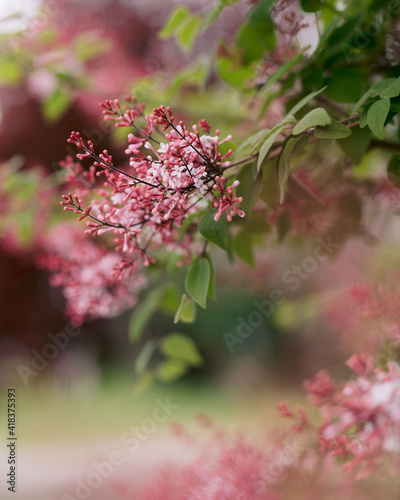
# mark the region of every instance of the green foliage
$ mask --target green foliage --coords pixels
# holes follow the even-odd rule
[[[292,131],[293,135],[299,135],[307,130],[318,126],[323,127],[331,124],[332,120],[327,112],[324,108],[316,108],[311,111],[300,120],[295,126]]]
[[[383,140],[384,136],[384,125],[390,109],[390,101],[389,97],[383,97],[372,104],[368,110],[367,117],[367,124],[371,130],[379,139]]]
[[[211,274],[210,263],[208,259],[201,257],[196,257],[192,262],[190,266],[186,277],[185,286],[187,292],[191,298],[203,308],[206,308],[206,301],[209,289]]]
[[[71,103],[71,97],[70,93],[66,90],[60,88],[53,93],[48,96],[43,102],[42,107],[42,112],[44,117],[47,122],[53,123],[57,121],[68,109]]]
[[[317,126],[314,131],[314,136],[319,138],[332,139],[343,139],[350,136],[352,132],[349,128],[337,121],[332,119],[330,124],[322,127],[321,126]]]
[[[175,37],[177,42],[184,51],[189,51],[193,45],[200,31],[202,19],[198,16],[191,14],[187,8],[182,6],[178,6],[173,10],[165,24],[159,33],[159,37],[164,39],[166,38]]]
[[[224,250],[228,250],[228,224],[227,219],[225,214],[222,215],[218,221],[213,220],[217,212],[212,212],[204,215],[199,224],[198,228],[201,235],[209,241],[214,244],[218,246]]]
[[[190,297],[185,294],[183,294],[178,308],[174,318],[174,322],[175,324],[181,321],[184,323],[191,323],[195,321],[196,315],[196,306],[194,300]]]
[[[169,358],[173,358],[189,365],[198,366],[203,362],[195,344],[190,338],[183,334],[179,333],[170,333],[162,340],[160,349],[163,355]]]
[[[295,146],[301,138],[294,138],[292,137],[287,140],[283,146],[283,150],[280,156],[278,166],[278,175],[280,195],[280,203],[282,204],[284,199],[285,193],[290,171],[290,163],[293,150]]]

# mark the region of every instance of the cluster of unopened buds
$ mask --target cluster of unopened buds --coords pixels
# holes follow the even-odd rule
[[[211,125],[203,119],[189,131],[181,120],[177,122],[170,107],[159,106],[149,115],[144,116],[144,104],[136,102],[135,98],[127,98],[123,105],[117,100],[102,102],[104,119],[114,121],[116,127],[131,127],[134,133],[128,134],[128,146],[125,152],[129,157],[129,165],[117,167],[107,149],[97,153],[92,142],[84,140],[78,132],[72,132],[68,141],[76,146],[80,151],[77,155],[78,163],[69,157],[61,164],[69,171],[68,180],[75,183],[76,192],[63,195],[64,210],[71,210],[79,215],[79,220],[88,218],[87,231],[96,236],[110,231],[115,235],[116,249],[126,255],[132,254],[136,257],[143,257],[145,265],[152,261],[147,252],[150,243],[177,245],[186,250],[191,243],[189,237],[180,237],[179,229],[185,219],[196,212],[203,213],[208,204],[207,199],[211,199],[211,206],[216,209],[215,222],[225,213],[230,222],[235,214],[244,218],[244,212],[236,206],[243,198],[234,196],[233,189],[240,183],[236,180],[230,186],[223,172],[232,165],[227,159],[233,154],[230,149],[224,154],[220,152],[220,145],[230,140],[231,135],[220,141],[218,130],[210,136]],[[90,191],[95,192],[98,196],[87,205],[82,198]],[[85,169],[80,162],[87,159],[91,161],[90,169]],[[105,182],[100,187],[95,179],[100,176],[105,176]]]

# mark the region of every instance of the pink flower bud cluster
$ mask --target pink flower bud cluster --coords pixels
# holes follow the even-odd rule
[[[120,256],[115,252],[108,251],[105,247],[95,244],[77,226],[69,224],[62,224],[55,227],[44,242],[44,251],[37,260],[38,266],[49,272],[51,276],[50,281],[51,285],[63,288],[63,292],[67,302],[66,315],[71,318],[74,323],[80,324],[86,319],[107,318],[115,316],[136,303],[138,294],[145,284],[145,279],[141,272],[137,263],[130,267],[130,278],[123,280],[119,279],[119,272],[111,272],[120,266]]]
[[[129,166],[116,167],[107,149],[97,153],[91,140],[86,142],[78,132],[72,132],[68,141],[76,146],[80,151],[77,155],[79,161],[90,159],[91,163],[88,171],[79,162],[75,163],[70,157],[61,164],[69,170],[68,181],[77,181],[75,193],[64,194],[61,205],[79,215],[79,219],[88,218],[87,231],[96,236],[110,231],[115,235],[116,249],[132,260],[142,256],[146,266],[152,259],[148,254],[149,246],[155,247],[162,244],[179,245],[179,228],[188,216],[192,216],[194,226],[196,221],[192,214],[201,213],[209,206],[207,199],[211,200],[211,208],[217,208],[216,221],[225,213],[230,222],[235,214],[243,218],[245,213],[236,206],[243,198],[234,196],[233,190],[240,182],[235,181],[229,186],[223,171],[231,165],[227,158],[233,154],[231,150],[222,155],[220,145],[229,140],[231,135],[220,141],[218,129],[212,136],[210,124],[203,120],[189,130],[182,121],[176,122],[171,108],[162,106],[155,108],[151,114],[144,116],[144,104],[139,104],[133,99],[127,99],[123,105],[117,100],[102,103],[105,119],[115,121],[115,127],[131,127],[134,131],[128,135],[128,145],[125,152],[129,157]],[[83,201],[89,190],[96,193],[97,197],[88,204]],[[104,177],[104,183],[100,188],[95,181],[98,176]],[[186,251],[190,242],[185,236],[181,244]],[[194,231],[187,232],[193,240]]]

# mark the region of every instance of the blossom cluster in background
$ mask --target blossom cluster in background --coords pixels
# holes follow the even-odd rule
[[[63,288],[63,292],[67,302],[66,313],[76,324],[81,324],[84,320],[117,316],[126,309],[135,305],[139,291],[145,286],[146,280],[141,272],[139,263],[132,264],[130,278],[125,280],[119,280],[115,270],[121,260],[116,252],[107,250],[104,246],[98,245],[91,240],[77,224],[58,224],[48,235],[44,243],[44,250],[37,260],[38,265],[50,273],[50,285]]]

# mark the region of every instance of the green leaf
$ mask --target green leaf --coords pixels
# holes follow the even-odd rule
[[[374,97],[378,94],[377,93],[374,89],[371,88],[363,95],[355,105],[352,110],[351,115],[352,117],[358,111],[363,103],[367,100],[372,97]]]
[[[261,139],[265,138],[265,135],[271,130],[269,129],[262,129],[251,136],[244,141],[239,146],[235,151],[235,155],[251,146],[253,147],[250,154],[254,154],[254,152],[258,152],[257,146],[262,144]]]
[[[253,247],[253,238],[252,234],[250,234],[245,230],[241,230],[236,236],[234,240],[233,246],[236,253],[239,257],[241,259],[245,262],[249,264],[250,266],[254,266]]]
[[[205,254],[205,257],[208,261],[210,265],[210,279],[209,283],[208,294],[207,294],[212,300],[216,300],[215,283],[215,277],[212,262],[208,254]]]
[[[19,83],[23,76],[22,66],[15,61],[8,59],[4,59],[0,61],[0,84],[11,85],[15,85]]]
[[[208,259],[196,257],[192,262],[186,275],[185,286],[187,292],[195,302],[197,302],[202,308],[206,309],[206,301],[209,288],[210,278],[211,273],[210,268],[210,264]]]
[[[384,138],[384,129],[385,121],[390,109],[390,101],[389,97],[385,97],[377,101],[372,104],[368,111],[367,118],[367,123],[372,132],[380,139],[383,140]]]
[[[161,381],[166,382],[171,382],[176,380],[186,373],[188,367],[184,362],[177,360],[171,359],[173,360],[168,360],[164,361],[159,364],[155,373],[156,377]]]
[[[384,90],[380,92],[380,96],[382,97],[386,97],[391,98],[399,96],[400,92],[400,77],[390,85]]]
[[[361,114],[359,125],[361,129],[362,129],[367,126],[367,120],[368,112],[371,107],[373,103],[372,102],[368,104],[367,105],[364,109]]]
[[[337,121],[332,119],[332,123],[323,127],[317,126],[314,132],[314,136],[316,137],[330,139],[341,139],[351,136],[352,132],[349,128]]]
[[[298,135],[311,128],[318,126],[325,126],[331,124],[332,120],[324,108],[316,108],[311,111],[302,118],[297,124],[292,131],[292,135]]]
[[[189,365],[197,366],[201,365],[203,361],[193,340],[181,333],[170,333],[163,339],[160,347],[161,351],[166,357],[175,359],[184,362]]]
[[[257,3],[253,9],[249,12],[248,17],[250,22],[254,25],[258,25],[269,26],[271,22],[270,12],[276,0],[262,0]]]
[[[158,290],[149,293],[145,299],[135,308],[132,314],[130,319],[129,324],[128,334],[131,341],[138,341],[140,338],[146,326],[157,308],[158,304],[159,294]]]
[[[85,62],[98,56],[110,50],[112,46],[109,39],[104,37],[102,38],[97,30],[90,30],[82,33],[75,38],[73,42],[75,49],[76,55],[80,61]]]
[[[250,219],[252,211],[261,193],[263,180],[262,175],[262,171],[260,171],[254,180],[251,166],[247,165],[241,169],[237,177],[240,183],[236,189],[237,195],[243,197],[243,201],[241,204],[241,208],[245,211],[246,217]]]
[[[164,311],[168,313],[174,314],[178,308],[180,303],[180,296],[176,287],[172,284],[168,284],[165,288],[162,294],[159,299],[158,303],[158,307]]]
[[[186,7],[182,6],[178,6],[173,10],[164,26],[158,34],[158,36],[162,39],[168,38],[176,34],[190,16],[190,13]]]
[[[259,172],[264,160],[279,134],[286,130],[286,125],[279,125],[275,127],[267,134],[266,139],[261,148],[259,154],[257,162],[257,168]]]
[[[196,306],[194,301],[189,297],[185,294],[183,294],[181,300],[179,307],[175,315],[174,320],[175,324],[181,321],[185,323],[193,323],[195,319],[196,315]]]
[[[300,136],[297,141],[294,145],[292,152],[293,155],[296,154],[300,153],[307,145],[310,138],[310,137],[307,133],[307,135]]]
[[[226,217],[227,216],[223,214],[218,221],[213,220],[217,212],[213,211],[204,215],[199,224],[199,231],[202,236],[212,243],[218,246],[224,250],[227,250],[228,246],[228,222]]]
[[[220,58],[217,62],[217,71],[220,78],[232,86],[240,90],[244,89],[246,84],[250,79],[254,77],[254,70],[249,67],[244,67],[240,65],[235,61],[231,59],[227,58]]]
[[[246,64],[259,60],[265,52],[274,48],[276,40],[275,32],[271,21],[270,29],[266,29],[263,27],[255,26],[251,24],[244,24],[240,29],[237,36],[237,46],[244,51],[244,60]]]
[[[387,89],[395,82],[396,82],[396,78],[386,78],[377,82],[372,85],[371,84],[371,89],[375,91],[379,95]]]
[[[249,154],[252,155],[259,152],[260,151],[262,146],[267,139],[273,134],[274,134],[276,130],[280,129],[283,125],[287,125],[289,123],[297,123],[297,120],[291,115],[287,115],[283,120],[274,127],[271,129],[264,129],[264,132],[260,137],[258,141]]]
[[[45,99],[42,105],[42,112],[44,117],[47,122],[54,123],[66,112],[69,107],[71,103],[71,96],[66,90],[58,89]]]
[[[362,129],[359,127],[354,127],[352,130],[352,135],[347,138],[340,140],[338,144],[345,153],[351,159],[357,164],[359,163],[366,152],[370,143],[371,139],[371,133],[369,129]]]
[[[186,51],[190,50],[194,43],[200,30],[201,20],[200,16],[193,16],[187,20],[179,30],[176,36],[177,41],[182,49]]]
[[[323,3],[319,0],[301,0],[301,7],[304,12],[315,12],[321,10],[323,7]]]
[[[278,166],[278,174],[280,194],[280,203],[282,204],[284,200],[284,197],[288,179],[290,170],[290,162],[293,149],[295,145],[299,138],[292,137],[288,139],[280,156]]]
[[[134,366],[135,373],[139,375],[143,373],[147,368],[152,356],[155,351],[157,346],[154,340],[150,338],[141,350],[139,354],[136,358]]]

